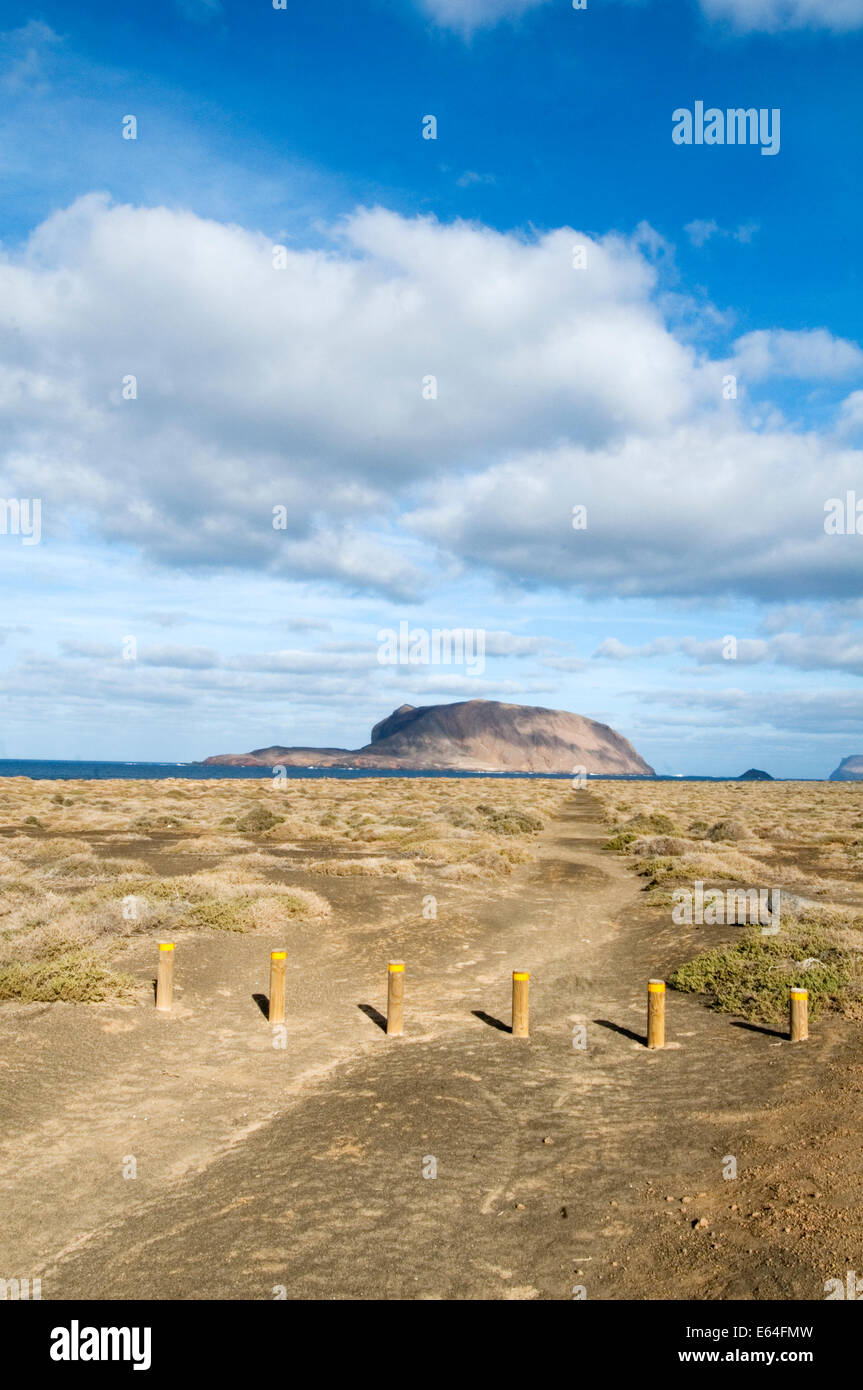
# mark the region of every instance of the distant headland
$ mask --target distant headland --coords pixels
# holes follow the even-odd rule
[[[420,707],[404,704],[372,728],[371,742],[358,750],[273,746],[241,754],[224,754],[205,758],[204,765],[243,766],[296,766],[469,771],[572,773],[655,776],[653,768],[637,753],[628,740],[607,725],[569,712],[476,699],[468,701]]]
[[[841,781],[850,781],[863,780],[863,755],[850,755],[842,760],[838,766],[830,775],[830,780]]]

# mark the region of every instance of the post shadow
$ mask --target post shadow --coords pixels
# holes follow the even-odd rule
[[[387,1022],[386,1018],[378,1009],[371,1005],[361,1003],[357,1007],[383,1031],[386,1032]]]
[[[512,1032],[511,1026],[481,1010],[472,1010],[472,1015],[489,1026],[501,1031],[508,1033]]]
[[[252,998],[258,1006],[265,1018],[269,1019],[269,998],[266,994],[260,993],[253,993]]]
[[[738,1021],[734,1020],[731,1026],[758,1033],[780,1038],[786,1041],[788,1040],[788,1031],[779,1029],[771,1028],[746,1021]]]
[[[594,1023],[617,1033],[646,1047],[648,1039],[646,1035],[639,1034],[612,1021],[605,1019],[595,1019]]]

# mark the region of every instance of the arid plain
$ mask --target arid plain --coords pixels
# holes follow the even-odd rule
[[[52,782],[13,778],[0,785],[0,1188],[4,1207],[0,1277],[42,1279],[42,1298],[729,1298],[825,1298],[824,1283],[863,1265],[860,1022],[863,1017],[863,791],[852,783],[593,782],[584,790],[557,779],[369,779]],[[694,887],[780,889],[780,927],[674,921],[674,893]],[[276,1046],[265,1016],[269,950],[288,951],[287,1046]],[[644,1047],[645,984],[651,975],[668,979],[668,1047],[657,1053]],[[405,1037],[387,1038],[381,1028],[388,958],[406,960]],[[508,1034],[511,971],[531,970],[531,1040]],[[176,943],[175,1007],[166,1015],[153,1008],[157,941]],[[788,986],[810,989],[811,1039],[786,1041]]]

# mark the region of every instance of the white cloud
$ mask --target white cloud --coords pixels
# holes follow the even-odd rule
[[[798,331],[778,330],[759,330],[740,337],[734,344],[734,357],[729,367],[739,376],[751,381],[782,377],[814,380],[819,379],[840,379],[850,374],[863,372],[863,352],[857,344],[834,336],[824,329]]]
[[[143,648],[138,655],[137,659],[142,665],[187,670],[207,670],[219,665],[219,655],[212,649],[200,647],[182,647],[174,645],[164,645]]]
[[[660,656],[685,655],[697,665],[723,667],[727,673],[744,666],[771,664],[803,671],[834,671],[863,676],[863,631],[859,629],[817,634],[781,631],[766,639],[736,639],[733,649],[728,643],[728,636],[707,640],[692,638],[659,638],[639,646],[627,646],[614,637],[605,639],[593,656],[628,663]]]
[[[41,95],[46,81],[50,76],[55,55],[63,38],[41,21],[31,20],[18,29],[0,32],[0,90],[10,97],[24,91]]]
[[[443,479],[432,491],[430,504],[414,513],[413,524],[468,565],[478,566],[525,585],[575,587],[594,597],[683,596],[731,593],[768,601],[813,595],[840,596],[858,593],[863,573],[863,552],[852,537],[824,535],[824,501],[859,481],[863,457],[858,450],[837,450],[815,435],[776,430],[757,434],[732,416],[726,423],[712,417],[652,435],[631,436],[598,449],[566,444],[555,450],[535,450],[492,465],[457,483]],[[587,506],[587,529],[572,530],[571,509],[575,503]]]
[[[823,29],[837,33],[847,32],[863,26],[863,0],[696,0],[708,20],[730,23],[737,32],[780,32],[786,30]],[[442,26],[468,35],[478,29],[490,27],[502,21],[516,19],[534,9],[549,4],[552,0],[416,0],[420,10]]]
[[[806,671],[833,670],[863,676],[863,633],[858,632],[842,632],[818,637],[792,633],[777,634],[768,644],[768,659],[777,664]]]
[[[101,659],[106,660],[119,659],[120,651],[117,645],[113,646],[109,643],[89,640],[67,640],[60,644],[63,655],[74,658],[81,658],[87,660]]]
[[[692,243],[696,248],[700,248],[713,238],[730,238],[742,244],[750,244],[754,236],[759,229],[757,224],[751,223],[740,224],[736,229],[724,229],[713,219],[696,219],[685,225],[684,230]]]
[[[696,219],[685,225],[684,229],[693,245],[699,248],[708,242],[719,230],[718,223],[714,220]]]
[[[0,671],[0,693],[3,697],[6,727],[38,725],[41,745],[46,725],[60,725],[61,736],[71,710],[79,730],[92,730],[100,749],[112,735],[117,740],[118,756],[128,757],[137,729],[157,726],[165,740],[173,729],[174,757],[201,757],[218,752],[241,752],[268,742],[355,747],[367,742],[373,722],[408,698],[412,703],[480,697],[489,699],[525,697],[528,704],[554,690],[547,681],[476,678],[452,668],[381,668],[371,648],[365,660],[327,660],[325,654],[286,652],[282,663],[257,655],[221,660],[214,652],[212,663],[184,659],[184,652],[165,653],[162,662],[123,662],[109,644],[92,643],[90,651],[63,652],[64,660],[47,655],[25,655],[13,668]],[[53,756],[65,756],[62,743]],[[64,719],[57,720],[57,709],[65,711]]]
[[[662,293],[663,246],[643,227],[632,240],[612,235],[596,240],[566,227],[533,238],[365,209],[329,229],[323,249],[286,250],[284,270],[273,269],[272,240],[258,233],[162,208],[112,207],[105,195],[89,195],[46,221],[19,252],[1,257],[0,396],[6,422],[0,462],[0,496],[43,498],[43,547],[81,521],[162,566],[200,569],[243,568],[411,601],[445,573],[480,568],[519,586],[555,584],[597,594],[703,594],[728,589],[758,597],[843,596],[859,584],[863,563],[858,551],[823,533],[823,502],[859,482],[861,455],[824,437],[748,423],[741,405],[721,400],[722,373],[729,368],[681,338],[673,320],[681,302]],[[863,362],[857,345],[816,332],[755,332],[737,340],[733,362],[746,379],[844,376]],[[588,505],[588,530],[572,531],[572,506]],[[587,247],[588,269],[573,269],[573,245]],[[137,399],[123,399],[123,380],[137,379]],[[437,399],[423,399],[423,382],[437,380]],[[284,507],[284,529],[273,529],[273,507]]]
[[[0,290],[6,311],[0,393],[6,419],[4,495],[43,496],[47,529],[82,511],[113,540],[138,544],[150,558],[169,564],[258,567],[408,598],[417,591],[417,573],[403,540],[380,530],[412,487],[445,468],[457,473],[504,451],[570,435],[596,442],[629,430],[657,432],[687,413],[694,391],[692,350],[673,339],[651,301],[656,273],[638,249],[615,236],[591,244],[589,274],[571,266],[572,231],[560,230],[531,242],[476,226],[404,219],[383,210],[362,211],[334,229],[328,249],[286,252],[286,270],[273,269],[272,242],[263,235],[161,208],[111,207],[104,195],[90,195],[38,227],[21,254],[0,259]],[[422,383],[429,374],[438,377],[438,400],[423,400]],[[284,506],[285,529],[272,529],[275,506]]]
[[[863,390],[858,390],[851,393],[841,404],[837,426],[838,432],[843,435],[851,435],[860,433],[863,429]]]
[[[419,0],[421,10],[442,26],[467,34],[477,29],[493,26],[503,20],[517,19],[532,10],[549,3],[549,0]]]
[[[459,176],[456,180],[457,186],[464,188],[477,184],[482,185],[491,185],[495,184],[496,180],[495,176],[491,174],[482,174],[469,170]]]
[[[863,0],[700,0],[703,11],[710,19],[730,21],[738,31],[761,31],[774,32],[790,29],[810,28],[844,32],[863,26]]]
[[[617,661],[624,661],[659,655],[667,655],[677,650],[679,644],[675,639],[667,638],[660,638],[638,647],[627,646],[614,637],[604,639],[594,654],[594,658],[602,658]]]
[[[761,639],[732,638],[734,646],[730,646],[729,637],[725,637],[702,641],[689,637],[682,639],[679,644],[679,650],[691,658],[699,665],[715,665],[724,664],[727,669],[733,664],[746,665],[759,664],[765,661],[776,659],[769,644]]]
[[[759,691],[672,688],[642,692],[640,697],[645,705],[667,706],[668,713],[659,715],[653,726],[669,726],[678,741],[688,718],[697,733],[702,731],[709,713],[717,715],[710,732],[715,736],[720,730],[744,730],[751,736],[760,728],[780,730],[783,740],[796,733],[805,734],[808,739],[836,745],[837,738],[849,738],[848,752],[859,746],[863,704],[863,695],[858,690],[808,691],[798,689]],[[824,757],[833,760],[815,775],[828,776],[836,762],[836,755],[828,753]],[[797,745],[801,754],[807,746],[801,742]]]

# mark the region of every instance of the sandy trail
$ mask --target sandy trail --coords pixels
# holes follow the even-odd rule
[[[250,995],[267,986],[261,972],[268,944],[260,938],[191,938],[177,946],[195,961],[170,1019],[149,1008],[14,1007],[3,1011],[3,1227],[0,1273],[43,1278],[43,1298],[272,1298],[279,1287],[291,1298],[569,1298],[582,1285],[588,1298],[821,1297],[822,1282],[850,1255],[837,1234],[835,1247],[803,1258],[792,1235],[751,1230],[748,1181],[779,1132],[797,1127],[799,1098],[852,1052],[847,1028],[824,1026],[808,1044],[793,1048],[769,1032],[740,1027],[687,996],[669,996],[668,1049],[649,1053],[643,1044],[646,980],[693,954],[698,930],[663,925],[641,902],[641,884],[602,844],[606,834],[590,794],[583,791],[541,837],[539,861],[467,909],[455,891],[436,922],[418,921],[417,886],[386,885],[393,921],[381,923],[373,885],[354,882],[355,925],[339,933],[305,928],[291,944],[288,1049],[276,1050]],[[408,961],[405,1038],[388,1040],[359,1004],[383,1008],[385,958],[399,954]],[[508,1023],[511,970],[531,969],[531,1041],[515,1040],[494,1021]],[[138,1177],[123,1179],[125,1156],[136,1156]],[[739,1178],[724,1179],[729,1154],[737,1159]],[[572,1046],[577,1025],[586,1026],[586,1048]]]

